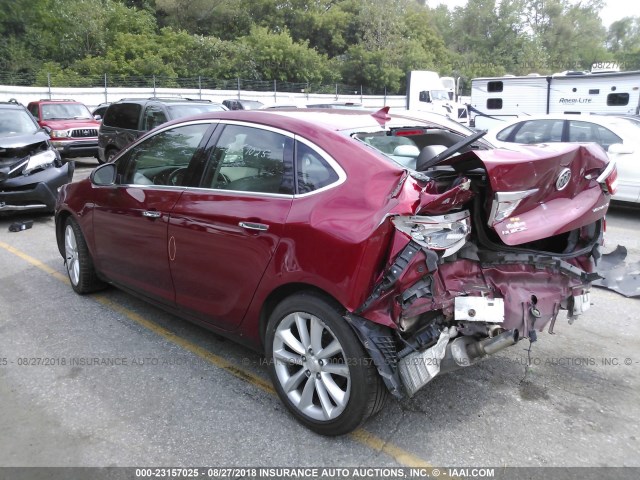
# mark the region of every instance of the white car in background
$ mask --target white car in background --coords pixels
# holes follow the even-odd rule
[[[559,114],[518,118],[489,130],[484,138],[495,146],[507,148],[516,144],[539,144],[561,142],[577,143],[592,142],[599,144],[617,164],[618,176],[618,190],[612,199],[627,202],[640,202],[640,126],[637,122],[621,117],[608,116]]]

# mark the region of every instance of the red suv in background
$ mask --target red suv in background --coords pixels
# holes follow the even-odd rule
[[[63,158],[82,157],[92,156],[97,158],[98,136],[99,121],[95,120],[86,106],[80,102],[69,100],[43,100],[30,102],[27,108],[36,119],[39,125],[49,133],[53,145],[59,152]]]

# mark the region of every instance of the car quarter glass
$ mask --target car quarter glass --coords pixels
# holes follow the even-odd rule
[[[296,170],[297,192],[302,194],[318,190],[339,181],[339,175],[319,153],[301,141],[296,141]]]

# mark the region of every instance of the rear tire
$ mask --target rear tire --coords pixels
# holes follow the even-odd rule
[[[83,294],[93,292],[103,288],[107,285],[99,279],[97,275],[85,240],[79,225],[73,217],[69,217],[65,222],[64,239],[65,264],[72,287],[76,293]]]
[[[302,424],[319,434],[334,436],[349,433],[382,408],[387,397],[387,391],[372,362],[367,356],[355,333],[342,317],[344,311],[321,296],[310,292],[296,294],[282,301],[271,314],[266,333],[266,354],[273,383],[281,400]]]

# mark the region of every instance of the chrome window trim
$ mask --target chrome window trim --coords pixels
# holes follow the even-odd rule
[[[189,187],[177,186],[164,185],[142,184],[113,184],[115,185],[99,186],[94,185],[94,187],[99,188],[109,187],[113,188],[114,187],[118,188],[122,187],[127,188],[150,189],[168,190],[171,191],[175,190],[178,191],[184,191]]]
[[[337,161],[321,148],[312,142],[304,138],[294,134],[294,139],[304,144],[320,155],[325,160],[338,176],[336,181],[316,190],[315,190],[301,194],[295,194],[293,198],[304,198],[337,187],[345,182],[347,178],[346,172],[342,168]],[[297,189],[297,179],[293,180]],[[297,167],[294,166],[294,172]],[[294,157],[294,165],[296,160]]]
[[[132,143],[120,151],[115,155],[119,158],[136,146],[142,143],[148,139],[152,138],[159,134],[168,130],[174,128],[199,124],[216,124],[220,123],[220,119],[205,119],[201,120],[197,120],[165,126],[151,135],[147,136],[147,131]],[[104,148],[106,149],[106,145]]]
[[[282,194],[262,192],[255,192],[238,190],[220,189],[213,188],[207,187],[189,187],[182,187],[187,191],[207,192],[212,195],[224,195],[228,193],[236,195],[241,194],[249,196],[263,196],[272,198],[293,199],[295,195],[291,194]]]
[[[305,138],[288,131],[267,125],[245,121],[229,120],[217,120],[217,123],[222,124],[222,126],[231,125],[241,126],[269,131],[290,138],[295,141],[299,141],[315,151],[325,160],[338,176],[338,180],[326,186],[314,191],[301,194],[281,194],[262,192],[253,192],[223,189],[219,189],[207,187],[185,187],[187,191],[201,191],[240,194],[251,196],[258,196],[270,198],[304,198],[336,187],[345,182],[347,177],[345,172],[336,160],[325,151],[314,143]],[[294,183],[297,189],[296,179],[294,178]],[[295,171],[295,155],[293,161]]]
[[[258,123],[253,123],[245,121],[229,120],[223,119],[225,120],[218,120],[218,123],[220,123],[224,126],[229,125],[234,125],[260,129],[269,131],[280,134],[293,139],[295,136],[293,133],[271,126]]]

